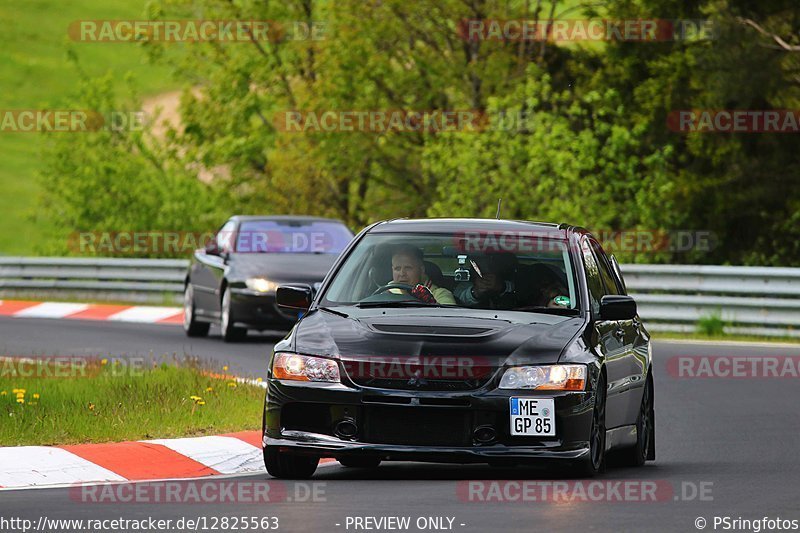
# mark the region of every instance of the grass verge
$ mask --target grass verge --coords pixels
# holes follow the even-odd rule
[[[680,332],[651,332],[652,338],[657,341],[662,339],[675,340],[685,340],[689,341],[694,340],[723,342],[726,341],[751,342],[783,344],[795,344],[800,345],[800,338],[786,336],[782,337],[731,334],[727,333],[716,335],[710,335],[701,333],[689,332],[684,333]]]
[[[7,359],[0,362],[0,446],[76,444],[193,436],[260,429],[265,389],[210,375],[198,365],[189,363],[129,363],[104,359],[80,360],[65,358],[61,361],[52,358],[23,366],[19,362],[12,363]]]

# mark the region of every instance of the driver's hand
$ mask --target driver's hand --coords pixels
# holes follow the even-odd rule
[[[483,277],[475,276],[474,281],[474,292],[475,296],[480,297],[490,294],[499,294],[503,289],[504,285],[501,279],[495,274],[492,273],[486,274]]]
[[[435,298],[429,289],[423,285],[417,284],[411,292],[412,295],[419,300],[426,303],[436,303]]]

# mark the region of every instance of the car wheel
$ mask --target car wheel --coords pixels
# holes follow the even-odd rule
[[[636,424],[637,432],[637,440],[636,445],[622,451],[620,458],[623,463],[628,466],[642,466],[650,458],[655,459],[655,448],[654,437],[655,431],[654,408],[652,376],[648,375]]]
[[[221,321],[220,326],[223,339],[226,342],[233,342],[244,339],[247,333],[246,329],[233,326],[234,320],[231,307],[231,301],[230,290],[226,286],[221,303]]]
[[[588,476],[590,477],[603,472],[606,465],[606,454],[605,450],[606,444],[606,394],[607,394],[605,377],[601,373],[597,383],[596,394],[590,433],[590,446],[588,457],[576,466],[575,471],[576,475]]]
[[[266,446],[263,451],[265,467],[268,473],[275,478],[284,479],[308,479],[313,475],[317,468],[319,461],[318,457],[291,454],[287,452],[280,452],[275,446]]]
[[[190,337],[199,337],[206,336],[209,331],[210,325],[211,324],[197,321],[195,315],[195,308],[193,294],[193,289],[191,283],[187,283],[184,293],[184,304],[183,325],[186,335]]]
[[[381,458],[369,457],[349,457],[338,459],[337,460],[342,466],[350,468],[374,468],[379,466],[381,462]]]

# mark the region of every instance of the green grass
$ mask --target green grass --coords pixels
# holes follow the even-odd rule
[[[696,327],[699,334],[711,337],[716,337],[724,335],[726,322],[721,318],[721,310],[719,310],[707,316],[701,317],[697,322]]]
[[[796,344],[800,345],[800,338],[787,336],[783,337],[747,335],[725,333],[721,335],[710,335],[701,333],[663,332],[652,332],[653,339],[657,341],[662,339],[677,340],[685,340],[689,341],[693,340],[710,341],[718,342],[719,341],[734,341],[747,342],[770,343],[783,343]]]
[[[71,22],[84,19],[143,19],[146,0],[73,0],[66,2],[47,0],[26,0],[22,2],[0,2],[0,21],[4,30],[0,33],[0,77],[3,81],[0,93],[0,109],[58,109],[66,104],[74,92],[79,76],[73,64],[66,60],[69,46],[77,53],[81,65],[87,74],[95,76],[111,71],[121,87],[127,86],[123,78],[127,72],[132,73],[135,87],[144,96],[175,88],[178,84],[171,78],[167,67],[150,65],[139,46],[131,43],[81,43],[68,40],[67,30]],[[4,222],[0,228],[0,255],[33,255],[48,229],[30,221],[29,217],[35,211],[39,186],[37,175],[41,167],[41,153],[47,139],[46,134],[0,132],[0,210],[4,215]]]
[[[260,428],[265,390],[257,386],[234,383],[228,380],[210,376],[197,366],[162,363],[145,368],[92,360],[85,366],[72,366],[69,362],[49,363],[49,376],[43,371],[32,372],[32,366],[14,366],[6,360],[0,363],[0,446],[39,445],[109,442],[215,434]],[[24,389],[23,403],[18,403],[16,390]],[[33,374],[38,377],[18,377]]]

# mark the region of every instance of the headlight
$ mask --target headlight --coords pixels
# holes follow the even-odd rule
[[[544,365],[540,366],[525,366],[509,368],[502,377],[499,388],[504,389],[560,390],[569,391],[578,391],[585,390],[587,370],[586,365]]]
[[[340,375],[337,361],[324,358],[307,356],[290,353],[277,353],[274,358],[272,370],[273,376],[278,379],[303,381],[326,382],[332,382],[336,383],[340,382]]]
[[[263,278],[250,278],[245,281],[245,285],[250,289],[259,292],[265,293],[272,292],[276,291],[279,284],[268,280]]]

